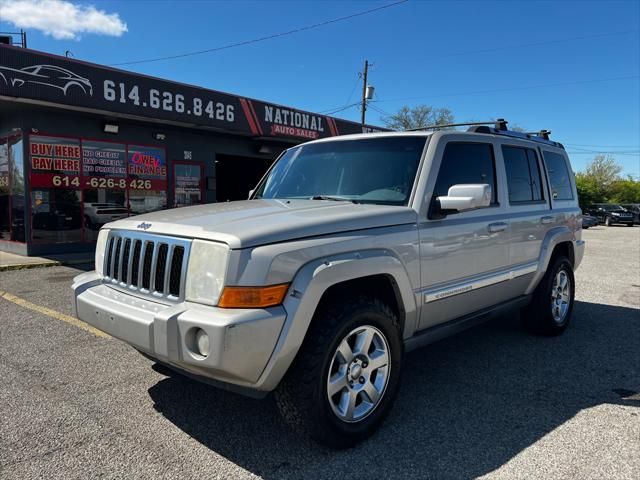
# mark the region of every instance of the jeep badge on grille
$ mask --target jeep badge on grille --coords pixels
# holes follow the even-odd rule
[[[137,224],[137,228],[145,230],[145,231],[151,227],[152,225],[151,223],[147,223],[143,222],[138,225]]]

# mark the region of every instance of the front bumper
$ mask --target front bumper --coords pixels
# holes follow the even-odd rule
[[[79,319],[131,345],[149,357],[196,377],[238,386],[242,389],[260,389],[257,383],[272,355],[286,318],[285,310],[281,307],[262,309],[223,309],[186,302],[175,304],[162,304],[127,294],[103,284],[100,276],[93,271],[76,277],[73,284],[75,313]],[[209,353],[205,358],[198,354],[193,341],[196,328],[204,330],[209,338]]]

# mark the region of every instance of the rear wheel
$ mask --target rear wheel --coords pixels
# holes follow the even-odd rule
[[[352,446],[373,434],[391,408],[398,389],[402,357],[402,342],[397,317],[385,304],[375,298],[361,297],[353,303],[336,302],[320,308],[313,321],[303,345],[288,373],[276,392],[276,402],[283,417],[293,428],[311,437],[319,443],[335,448],[346,448]]]
[[[575,288],[573,269],[570,260],[560,254],[552,260],[546,273],[534,293],[532,301],[525,313],[525,321],[530,330],[543,335],[559,335],[567,328],[570,320],[574,302]]]

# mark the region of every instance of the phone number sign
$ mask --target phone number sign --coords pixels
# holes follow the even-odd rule
[[[106,111],[131,117],[176,122],[189,127],[204,127],[252,136],[265,137],[287,137],[305,140],[374,130],[378,129],[356,123],[212,90],[160,79],[25,49],[0,45],[0,95],[34,101],[44,101],[58,105],[77,107],[98,112]]]

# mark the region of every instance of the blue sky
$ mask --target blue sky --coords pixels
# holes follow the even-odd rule
[[[126,69],[314,111],[334,110],[357,100],[361,92],[357,77],[365,58],[374,64],[370,71],[370,83],[376,86],[375,108],[387,112],[422,103],[451,109],[458,121],[503,117],[527,129],[551,128],[554,138],[566,144],[576,170],[581,170],[596,152],[612,152],[627,174],[640,175],[640,1],[479,2],[465,1],[412,1],[360,17],[260,43],[192,57],[121,67]],[[124,1],[91,1],[96,8],[118,16],[128,29],[119,36],[83,33],[74,39],[57,39],[29,27],[29,47],[59,54],[69,49],[75,57],[104,65],[210,48],[281,32],[388,4],[394,1]],[[335,115],[357,121],[361,112],[354,106]],[[372,108],[368,112],[367,123],[380,124],[380,113]],[[0,18],[0,30],[13,26]]]

